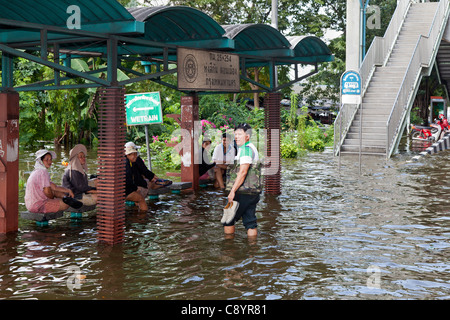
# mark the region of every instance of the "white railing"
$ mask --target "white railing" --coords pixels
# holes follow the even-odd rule
[[[408,112],[409,112],[417,90],[417,86],[422,76],[422,69],[430,67],[435,59],[449,14],[449,0],[441,0],[436,11],[428,36],[419,36],[415,49],[408,66],[390,115],[386,124],[387,134],[386,157],[389,158],[395,149],[403,129],[403,124]]]
[[[359,105],[355,104],[341,104],[339,110],[340,110],[338,115],[336,118],[334,125],[334,153],[336,156],[340,153],[340,149],[352,122],[358,109]]]
[[[389,25],[385,33],[384,37],[375,37],[366,54],[359,71],[361,78],[362,92],[362,96],[364,96],[376,67],[385,65],[395,44],[397,38],[402,26],[412,0],[400,0],[392,17]],[[341,105],[338,116],[336,118],[334,127],[335,129],[335,137],[334,154],[338,155],[341,146],[359,108],[359,105]]]

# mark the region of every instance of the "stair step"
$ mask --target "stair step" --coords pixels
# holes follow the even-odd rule
[[[382,134],[386,133],[386,126],[382,127],[377,127],[365,126],[363,125],[362,129],[362,133],[365,134]],[[359,123],[358,125],[354,125],[349,129],[348,134],[355,133],[359,134]]]
[[[385,147],[386,143],[386,140],[384,139],[363,139],[362,143],[363,147]],[[360,144],[360,140],[358,139],[354,139],[346,138],[344,141],[343,147],[344,146],[349,146],[347,147],[353,146],[357,146],[358,148]]]
[[[392,90],[387,88],[379,88],[384,90],[375,90],[373,87],[371,91],[367,90],[367,91],[363,97],[363,102],[367,103],[376,104],[385,104],[391,102],[391,103],[396,99],[398,92],[398,88]],[[393,91],[389,93],[388,92],[389,90]]]
[[[363,103],[363,108],[362,113],[364,118],[365,115],[376,116],[388,116],[391,112],[391,108],[380,108],[382,109],[374,108],[365,108]],[[358,111],[357,115],[360,115],[361,113],[362,112]]]
[[[372,88],[397,88],[400,86],[401,82],[404,79],[395,79],[398,80],[394,82],[391,80],[387,80],[385,77],[384,79],[379,78],[374,80],[378,80],[376,81],[372,81],[369,87],[369,89]]]
[[[369,142],[373,140],[378,141],[385,141],[387,136],[386,133],[366,133],[362,132],[363,142]],[[359,143],[360,136],[359,132],[349,132],[346,139],[353,140],[357,140]]]
[[[364,125],[372,127],[379,127],[386,126],[386,122],[388,118],[390,113],[388,114],[364,114],[364,111],[363,113],[362,122],[364,127]],[[359,125],[360,120],[361,116],[359,114],[354,116],[356,117],[353,119],[354,125]],[[383,123],[383,125],[378,125],[376,124],[381,124],[379,123]]]
[[[386,154],[385,149],[384,151],[376,152],[361,152],[361,155],[380,156],[385,156]],[[341,154],[342,156],[349,155],[359,155],[359,151],[342,151],[341,149]]]
[[[362,154],[380,154],[385,155],[386,151],[386,147],[363,146],[362,146],[361,151]],[[357,146],[350,146],[342,145],[341,147],[341,151],[344,155],[344,153],[351,154],[349,153],[359,154],[360,149],[359,145]]]

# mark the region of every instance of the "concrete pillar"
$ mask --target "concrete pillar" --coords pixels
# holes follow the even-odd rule
[[[201,147],[199,147],[199,136],[201,132],[201,127],[197,128],[195,127],[199,125],[199,113],[198,96],[194,94],[195,95],[185,96],[181,97],[181,123],[183,147],[181,151],[182,162],[181,165],[181,182],[192,182],[192,186],[194,190],[199,190],[199,163],[201,163]]]
[[[360,0],[347,0],[346,17],[346,70],[352,70],[359,71],[360,65],[360,54],[361,56],[360,47],[361,32],[360,9]]]
[[[280,101],[281,103],[281,93],[276,92],[266,94],[264,102],[265,117],[266,139],[265,164],[269,166],[265,168],[265,193],[277,195],[281,193],[281,167],[280,160],[281,156],[280,149],[281,112]]]
[[[19,190],[18,184],[19,180],[19,94],[15,92],[11,93],[0,93],[0,234],[4,234],[10,232],[14,232],[18,230],[19,200],[18,198]]]
[[[125,161],[124,150],[126,127],[125,96],[125,89],[118,87],[109,87],[101,89],[99,97],[98,126],[99,145],[98,150],[98,181],[97,188],[98,192],[97,213],[97,218],[98,238],[100,242],[105,242],[112,245],[123,242],[123,238],[125,221]]]

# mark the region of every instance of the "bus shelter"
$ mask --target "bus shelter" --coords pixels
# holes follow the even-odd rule
[[[279,146],[281,89],[317,72],[317,64],[330,61],[334,58],[329,49],[319,38],[310,36],[287,38],[271,26],[260,24],[222,26],[201,11],[185,6],[150,7],[126,9],[115,0],[52,0],[40,1],[30,0],[12,1],[0,0],[0,50],[2,54],[1,67],[0,120],[0,224],[0,233],[18,231],[18,189],[19,92],[89,88],[99,88],[98,133],[98,186],[97,221],[99,241],[114,244],[122,242],[125,216],[125,169],[123,160],[126,128],[125,103],[125,84],[142,81],[153,81],[183,92],[180,120],[181,128],[192,132],[198,117],[198,95],[220,92],[241,93],[239,81],[246,81],[258,86],[257,92],[265,92],[267,96],[265,100],[266,124],[268,140],[266,157],[276,169],[274,173],[265,177],[266,193],[280,194],[280,157]],[[204,76],[205,69],[195,69],[194,60],[210,53],[223,57],[237,58],[238,83],[210,80],[210,86],[190,86],[193,75]],[[53,79],[17,86],[14,80],[14,61],[18,57],[51,68],[54,75]],[[77,69],[73,64],[74,59],[91,57],[103,58],[106,64],[104,68],[86,71]],[[198,188],[198,168],[191,153],[190,166],[181,165],[181,181],[191,181],[194,189]],[[246,72],[247,68],[267,66],[270,71],[270,84],[266,85],[248,77]],[[282,65],[295,66],[294,79],[287,83],[279,84],[276,74],[276,67]],[[128,61],[138,61],[146,67],[144,73],[125,67]],[[315,67],[308,75],[299,76],[299,67],[307,64]],[[178,86],[168,83],[163,78],[171,73],[177,75]],[[83,83],[67,85],[66,81],[75,78],[85,79]],[[118,70],[127,74],[129,79],[121,80],[118,76]],[[182,74],[187,76],[185,83],[179,82]],[[189,142],[194,149],[195,139],[193,135]],[[98,76],[106,71],[106,79]],[[190,54],[194,59],[187,59]]]

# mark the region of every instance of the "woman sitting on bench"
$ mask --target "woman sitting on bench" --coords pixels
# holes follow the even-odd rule
[[[86,161],[87,151],[86,147],[82,144],[78,144],[70,151],[69,158],[69,163],[62,180],[62,186],[72,191],[76,199],[80,201],[86,206],[94,206],[97,202],[96,180],[89,181],[87,173],[88,169]]]
[[[51,180],[48,170],[51,167],[53,159],[57,159],[55,152],[43,149],[36,152],[36,162],[35,167],[27,181],[24,200],[28,211],[35,213],[52,213],[67,210],[70,206],[76,209],[81,207],[82,203],[74,199],[74,195],[71,190],[54,184]]]

